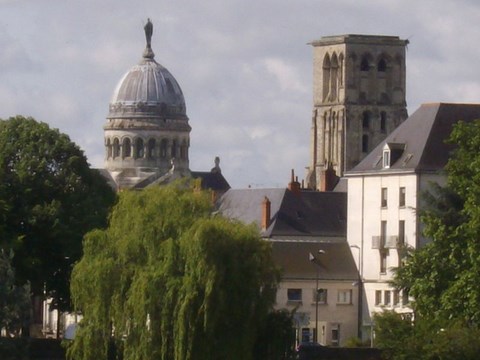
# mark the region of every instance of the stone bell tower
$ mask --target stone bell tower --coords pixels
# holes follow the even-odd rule
[[[314,51],[313,104],[311,139],[311,161],[308,168],[307,185],[311,189],[330,190],[324,180],[334,171],[337,177],[356,165],[377,145],[402,122],[407,118],[406,99],[406,78],[405,51],[409,40],[402,40],[396,36],[342,35],[324,37],[311,43]]]

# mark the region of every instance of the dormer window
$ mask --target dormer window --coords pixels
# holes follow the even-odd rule
[[[390,149],[384,149],[383,152],[383,168],[387,168],[386,169],[390,168],[390,164],[391,154]]]
[[[389,168],[399,160],[402,156],[404,152],[405,148],[405,144],[399,143],[386,143],[383,149],[383,164],[382,164],[384,169],[388,169]]]

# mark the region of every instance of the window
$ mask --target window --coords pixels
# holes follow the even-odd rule
[[[132,153],[131,141],[129,138],[125,138],[123,141],[123,157],[131,157]]]
[[[301,341],[304,342],[309,342],[311,341],[310,336],[310,328],[302,328],[301,331]]]
[[[147,153],[149,158],[153,158],[155,155],[155,149],[156,143],[155,139],[150,139],[148,142],[148,153]]]
[[[382,251],[380,254],[380,272],[381,274],[385,274],[387,269],[387,255],[388,255],[386,251]]]
[[[171,157],[173,158],[177,156],[177,141],[175,140],[173,140],[171,147]]]
[[[112,147],[110,139],[108,139],[107,142],[107,159],[112,157]]]
[[[351,304],[352,302],[352,290],[338,290],[337,297],[337,304]]]
[[[370,127],[370,113],[368,111],[364,111],[366,112],[363,112],[362,121],[362,125],[363,129],[369,129]]]
[[[302,289],[289,288],[288,290],[287,288],[287,297],[288,301],[291,301],[298,302],[302,301]]]
[[[394,290],[393,293],[393,304],[394,306],[398,306],[400,302],[400,295],[398,290]]]
[[[388,149],[384,149],[383,154],[383,168],[387,168],[386,169],[390,167],[390,150]]]
[[[119,157],[120,155],[120,148],[119,139],[117,138],[115,138],[113,144],[113,158]]]
[[[386,290],[384,293],[384,303],[386,306],[391,305],[391,292],[390,290]]]
[[[386,131],[386,124],[387,116],[385,111],[382,111],[380,114],[380,131],[383,133],[387,132]]]
[[[334,324],[333,326],[332,324],[331,335],[331,345],[333,346],[337,346],[339,345],[340,335],[340,325],[338,324]]]
[[[165,139],[164,138],[161,142],[160,150],[160,154],[161,158],[166,158],[167,156],[167,140]]]
[[[380,249],[381,249],[385,248],[387,235],[387,221],[381,221],[380,238]]]
[[[327,304],[327,289],[321,288],[316,291],[313,288],[313,302],[316,302],[315,295],[316,293],[317,295],[318,303],[321,304]]]
[[[360,65],[360,70],[363,71],[369,71],[370,67],[369,62],[367,57],[363,57],[363,58]]]
[[[135,150],[137,159],[138,158],[143,158],[144,156],[144,143],[142,139],[141,138],[137,138],[135,145]]]
[[[387,67],[387,65],[385,59],[382,59],[378,62],[377,67],[377,71],[380,72],[385,72]]]
[[[404,187],[400,187],[399,190],[399,206],[401,207],[405,207],[406,192],[406,188]]]
[[[386,188],[382,188],[381,191],[381,207],[383,208],[387,207],[388,201],[388,189]]]
[[[188,158],[187,153],[187,147],[188,149],[186,142],[184,141],[180,147],[180,158],[182,159],[186,159]]]
[[[381,305],[382,301],[382,291],[380,290],[376,290],[375,293],[375,305]]]
[[[402,246],[405,245],[405,220],[399,220],[398,240],[398,245]]]
[[[369,148],[369,139],[368,135],[364,134],[362,137],[362,151],[363,153],[367,153]]]

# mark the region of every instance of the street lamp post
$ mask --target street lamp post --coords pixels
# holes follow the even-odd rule
[[[315,264],[316,266],[316,278],[315,299],[315,331],[313,341],[314,339],[314,343],[318,343],[318,304],[319,286],[318,288],[319,282],[319,270],[320,264],[318,263],[318,259],[311,253],[309,253],[309,261]],[[318,250],[319,255],[320,254],[325,254],[325,250]]]

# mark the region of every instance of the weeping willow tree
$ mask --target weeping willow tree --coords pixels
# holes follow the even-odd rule
[[[68,351],[68,358],[78,360],[106,359],[112,343],[121,349],[124,360],[157,359],[171,360],[204,359],[251,359],[257,334],[274,302],[278,273],[272,259],[268,243],[260,240],[258,232],[252,227],[212,215],[210,195],[178,186],[150,188],[140,192],[122,192],[113,211],[108,229],[91,231],[84,239],[84,256],[73,270],[71,286],[75,307],[84,315],[74,341]]]

